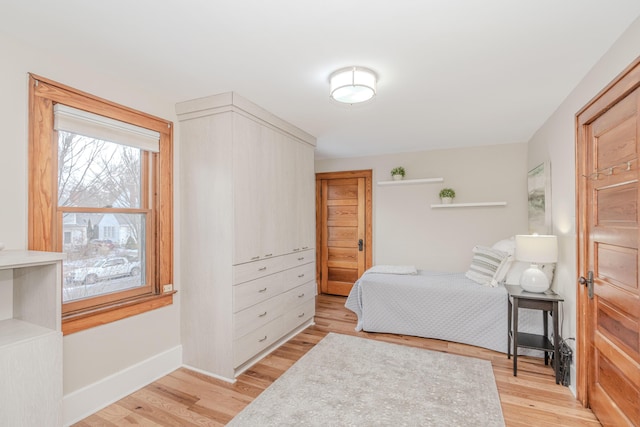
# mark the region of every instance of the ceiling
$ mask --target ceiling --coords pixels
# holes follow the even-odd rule
[[[318,138],[317,158],[349,157],[469,146],[527,142],[590,69],[640,13],[640,0],[187,0],[0,0],[0,31],[19,41],[45,49],[57,56],[92,64],[101,73],[148,91],[162,91],[162,98],[172,103],[233,90]],[[378,96],[365,105],[345,107],[328,100],[328,77],[334,70],[353,65],[368,67],[378,73]]]

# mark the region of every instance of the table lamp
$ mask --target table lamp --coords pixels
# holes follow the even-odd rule
[[[551,284],[545,273],[540,269],[540,264],[557,262],[557,255],[558,251],[557,244],[557,237],[554,235],[516,235],[516,245],[515,256],[516,260],[521,261],[530,262],[531,266],[521,274],[520,285],[524,291],[538,293],[542,293],[549,289]]]

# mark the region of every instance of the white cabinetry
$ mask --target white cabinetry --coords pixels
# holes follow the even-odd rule
[[[176,106],[180,124],[180,146],[181,203],[185,213],[181,225],[182,318],[183,360],[190,367],[230,380],[295,332],[312,323],[315,312],[315,215],[314,138],[234,93],[228,93],[181,103]]]
[[[64,254],[32,251],[1,251],[0,256],[0,379],[0,426],[62,426],[62,365],[61,300],[61,264]]]

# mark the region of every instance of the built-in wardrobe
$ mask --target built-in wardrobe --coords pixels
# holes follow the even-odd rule
[[[317,290],[315,278],[315,216],[314,137],[234,93],[226,93],[177,104],[180,141],[180,256],[183,363],[189,367],[230,380],[299,331],[313,323]]]

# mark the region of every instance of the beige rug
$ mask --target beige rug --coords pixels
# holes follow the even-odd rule
[[[490,362],[482,360],[381,342],[357,337],[331,333],[297,362],[230,422],[230,426],[481,426],[504,426],[500,402]]]

